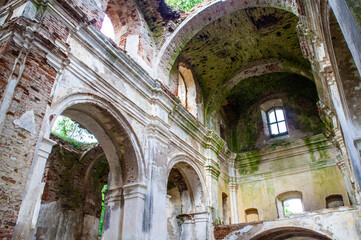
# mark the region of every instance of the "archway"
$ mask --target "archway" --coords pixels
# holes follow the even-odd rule
[[[249,239],[252,240],[307,240],[332,240],[332,239],[322,234],[308,229],[295,227],[285,227],[281,228],[277,228],[265,231]]]
[[[168,218],[167,223],[168,235],[168,239],[187,239],[196,236],[196,239],[207,239],[207,232],[206,228],[208,215],[205,210],[205,194],[203,189],[203,185],[199,176],[195,169],[187,163],[183,162],[178,162],[172,166],[168,176],[167,188],[168,204]]]
[[[289,1],[264,0],[258,1],[223,1],[219,0],[209,5],[204,5],[204,7],[198,11],[196,11],[183,22],[182,23],[167,40],[163,45],[157,57],[156,62],[158,77],[163,80],[166,80],[175,61],[179,54],[188,42],[192,38],[207,25],[228,14],[230,14],[246,8],[267,7],[273,7],[286,10],[296,14],[298,13],[296,3]]]
[[[82,219],[74,222],[82,225],[79,232],[75,234],[77,238],[88,239],[98,239],[98,234],[90,236],[86,234],[89,229],[85,228],[87,219],[99,218],[99,208],[94,209],[93,204],[98,206],[101,201],[100,191],[108,178],[108,188],[105,194],[105,215],[103,229],[102,239],[138,239],[143,237],[142,229],[145,193],[146,191],[143,181],[143,164],[141,151],[135,135],[124,117],[113,107],[106,100],[91,96],[79,95],[69,96],[53,108],[51,119],[52,125],[57,115],[61,114],[71,118],[89,131],[97,138],[104,153],[93,161],[84,161],[88,163],[75,167],[81,172],[86,172],[82,185],[87,187],[80,188],[83,192],[79,193],[83,197]],[[79,177],[80,174],[75,170],[73,176]],[[81,159],[85,159],[88,154],[84,154]],[[99,192],[98,196],[94,196],[95,192]],[[123,219],[133,219],[126,221]],[[81,229],[85,230],[81,234]]]

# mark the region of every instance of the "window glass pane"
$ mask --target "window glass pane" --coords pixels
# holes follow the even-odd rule
[[[271,124],[270,127],[271,133],[272,135],[276,135],[279,134],[278,128],[277,127],[277,123],[273,123],[275,124]]]
[[[292,199],[288,199],[283,202],[285,215],[288,215],[296,213],[301,213],[303,212],[303,208],[301,199],[297,198],[290,198]]]
[[[277,109],[276,111],[277,121],[283,121],[284,119],[284,113],[282,109]]]
[[[269,119],[270,123],[272,123],[276,122],[275,113],[273,109],[272,111],[271,111],[267,114],[269,114]]]
[[[284,120],[283,122],[279,122],[278,124],[279,128],[279,132],[282,133],[288,132],[287,131],[286,124]]]

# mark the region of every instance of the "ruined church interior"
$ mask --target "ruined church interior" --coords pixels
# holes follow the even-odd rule
[[[361,240],[361,3],[357,0],[0,0],[0,239],[29,240],[320,240]]]

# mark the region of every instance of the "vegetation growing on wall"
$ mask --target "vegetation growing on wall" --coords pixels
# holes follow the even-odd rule
[[[228,143],[231,151],[237,152],[248,151],[259,147],[260,138],[265,135],[264,131],[260,105],[269,100],[277,98],[282,99],[288,124],[291,124],[293,128],[306,134],[312,135],[321,133],[324,127],[320,121],[316,104],[317,100],[317,93],[313,82],[299,75],[287,73],[273,73],[247,79],[242,81],[234,88],[233,93],[226,99],[227,105],[223,106],[227,116],[229,129],[227,135],[230,136]]]
[[[181,9],[185,11],[188,11],[198,4],[204,1],[202,0],[165,0],[166,3],[171,7],[175,9]]]

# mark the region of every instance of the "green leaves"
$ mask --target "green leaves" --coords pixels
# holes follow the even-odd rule
[[[165,0],[166,4],[167,4],[171,7],[178,10],[179,9],[183,9],[181,10],[187,11],[191,10],[194,6],[204,1],[202,0]]]
[[[97,140],[94,135],[80,125],[74,121],[67,117],[61,116],[59,116],[52,130],[52,134],[53,134],[67,141],[73,142],[86,143],[95,143],[98,141]]]
[[[102,234],[102,230],[104,222],[105,207],[104,196],[105,198],[105,193],[107,189],[108,185],[104,185],[104,186],[101,192],[102,194],[102,208],[100,220],[99,231],[98,233],[100,237]]]

